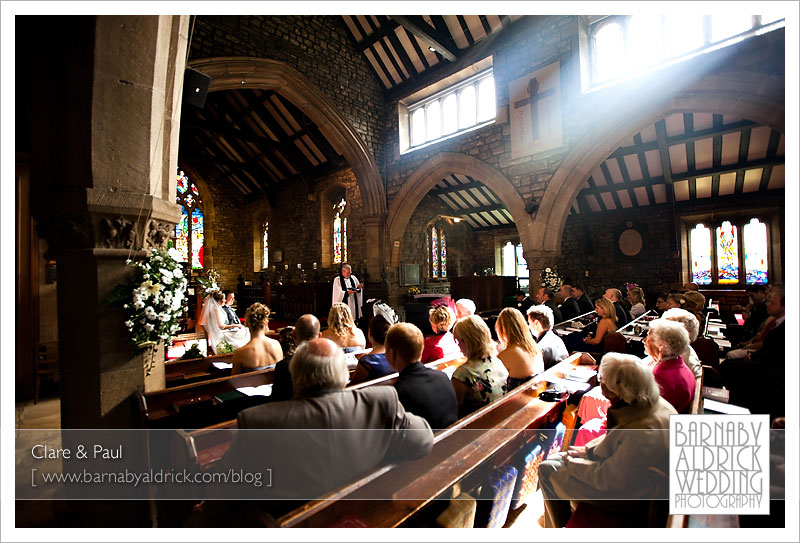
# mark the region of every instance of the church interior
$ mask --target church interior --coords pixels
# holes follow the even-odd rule
[[[593,302],[610,289],[641,289],[648,314],[660,315],[659,298],[686,291],[689,282],[702,294],[700,332],[710,338],[718,316],[731,316],[729,328],[739,324],[751,287],[783,288],[787,268],[785,200],[787,117],[785,15],[694,15],[685,10],[668,15],[131,15],[73,16],[19,15],[15,17],[15,391],[18,428],[79,429],[187,428],[194,432],[235,419],[241,404],[223,411],[221,397],[231,387],[260,387],[269,369],[235,376],[211,371],[211,362],[229,362],[231,354],[210,342],[202,321],[207,280],[234,294],[236,319],[245,322],[252,303],[269,307],[268,336],[276,338],[302,315],[313,314],[328,328],[332,286],[346,263],[359,283],[356,322],[365,332],[376,303],[429,336],[431,301],[471,299],[493,335],[499,312],[525,298],[541,303],[539,289],[578,284]],[[281,526],[434,526],[445,506],[462,507],[456,497],[486,491],[478,476],[529,445],[524,438],[499,437],[473,470],[450,460],[457,444],[449,435],[434,438],[433,458],[414,460],[417,486],[380,474],[402,496],[427,497],[412,507],[399,498],[370,508],[362,501],[317,501],[276,518]],[[125,309],[109,301],[136,261],[168,246],[179,263],[183,299],[168,338],[143,353],[132,343]],[[16,501],[17,526],[181,526],[191,511],[169,501]],[[571,403],[536,401],[533,386],[478,419],[454,424],[522,424],[522,429],[567,421]],[[669,520],[685,527],[748,527],[751,519],[696,516]],[[213,418],[192,399],[204,389],[215,401]],[[728,341],[710,357],[716,367],[736,342]],[[180,361],[193,342],[202,350],[196,361]],[[513,527],[514,508],[507,507],[499,526]],[[719,388],[708,371],[696,384]],[[428,471],[435,460],[443,476],[435,481]],[[480,527],[480,505],[467,526]],[[530,498],[528,509],[541,508],[541,498]]]

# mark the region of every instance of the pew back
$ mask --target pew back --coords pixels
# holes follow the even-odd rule
[[[366,525],[374,527],[394,527],[402,525],[434,499],[447,496],[448,491],[457,483],[466,488],[476,483],[479,467],[499,465],[506,462],[518,452],[525,442],[536,437],[535,429],[558,418],[563,410],[565,404],[545,402],[537,398],[539,392],[545,388],[549,378],[563,378],[570,369],[578,363],[580,353],[572,356],[509,393],[459,421],[435,436],[433,451],[425,457],[398,465],[384,466],[343,488],[337,489],[279,518],[277,524],[287,527],[328,527],[345,517],[355,516]],[[367,498],[378,494],[392,496],[391,500],[376,500]]]

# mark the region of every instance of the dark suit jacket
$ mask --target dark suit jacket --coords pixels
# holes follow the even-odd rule
[[[584,314],[590,312],[594,310],[594,304],[585,292],[578,298],[576,300],[578,304],[580,313],[578,314]]]
[[[784,369],[781,373],[785,373],[785,321],[768,332],[763,342],[762,348],[758,351],[751,354],[751,360],[757,363],[767,370],[771,370],[775,368]]]
[[[618,328],[626,325],[631,320],[630,315],[624,307],[620,302],[612,302],[614,303],[617,319],[617,326]]]
[[[761,324],[767,319],[769,315],[766,308],[766,303],[762,302],[753,306],[751,309],[750,315],[743,326],[748,334],[752,335],[756,334]]]
[[[289,371],[289,362],[292,357],[287,357],[280,361],[275,365],[273,382],[271,394],[268,401],[273,402],[290,400],[293,395],[293,385],[291,375]]]
[[[547,300],[549,301],[545,301],[543,305],[545,305],[550,308],[553,312],[554,320],[553,325],[557,324],[563,321],[563,316],[560,310],[556,304],[551,300]]]
[[[458,404],[454,389],[450,380],[443,372],[427,368],[420,362],[416,362],[407,366],[400,372],[397,380],[394,385],[397,391],[399,399],[407,411],[425,418],[433,430],[444,429],[458,419]]]
[[[559,306],[562,316],[563,321],[567,321],[573,319],[581,314],[577,303],[574,298],[568,298]]]
[[[551,329],[542,333],[536,340],[538,345],[542,351],[545,369],[548,369],[565,358],[569,355],[568,351],[562,339]]]
[[[220,470],[241,469],[249,473],[271,471],[271,486],[258,488],[235,488],[236,493],[245,493],[247,498],[299,499],[308,500],[352,481],[381,465],[424,456],[433,446],[433,434],[428,424],[423,418],[405,411],[393,387],[378,386],[357,390],[329,389],[303,395],[290,401],[264,404],[241,411],[238,416],[238,431],[230,448],[220,462]],[[229,498],[234,497],[231,485],[220,485],[213,490]],[[240,431],[262,429],[266,431]]]

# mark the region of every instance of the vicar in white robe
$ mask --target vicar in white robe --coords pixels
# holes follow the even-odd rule
[[[352,267],[348,264],[343,264],[340,275],[335,278],[333,282],[333,286],[332,305],[338,302],[346,303],[349,307],[356,323],[362,317],[363,296],[363,284],[359,282],[358,278],[352,274]]]

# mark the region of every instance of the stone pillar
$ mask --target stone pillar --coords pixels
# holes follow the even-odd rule
[[[36,105],[30,119],[32,179],[36,201],[32,203],[41,234],[47,241],[58,266],[58,323],[61,370],[62,428],[127,428],[139,425],[135,394],[146,390],[142,356],[136,353],[124,324],[123,311],[106,303],[110,291],[130,273],[125,261],[167,242],[181,213],[174,201],[182,85],[187,44],[188,16],[100,16],[75,18],[75,26],[55,17],[57,34],[41,45],[57,57],[53,64],[62,66],[65,78],[60,80],[45,70],[31,83]],[[147,388],[163,384],[163,363],[161,372]]]
[[[367,232],[365,232],[367,269],[371,281],[379,281],[383,280],[383,274],[385,270],[384,248],[385,242],[385,216],[366,216],[362,221]]]

